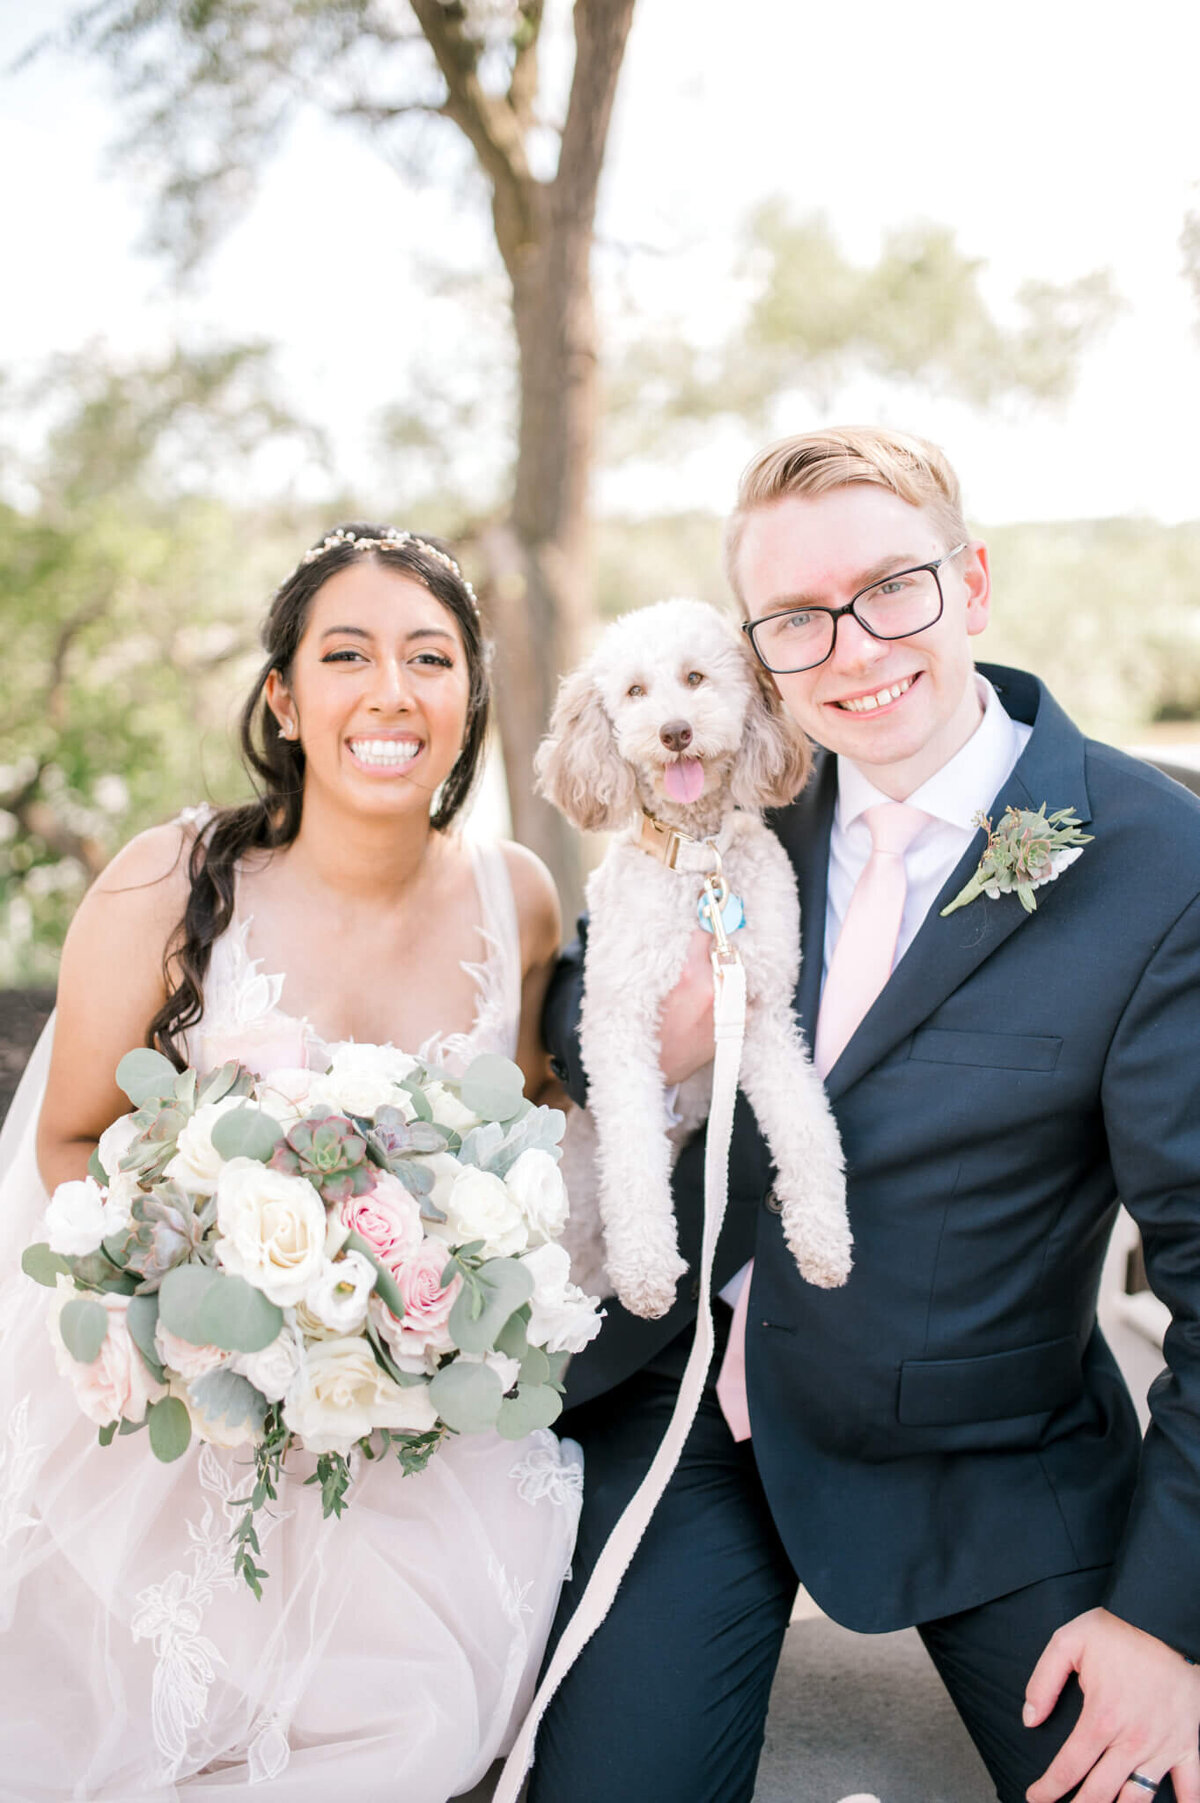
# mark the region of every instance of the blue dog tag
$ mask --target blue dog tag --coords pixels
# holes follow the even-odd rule
[[[730,935],[745,925],[745,915],[742,900],[737,894],[730,893],[720,915],[726,935]],[[713,930],[709,917],[705,894],[701,893],[697,906],[699,922],[702,928],[711,934]]]

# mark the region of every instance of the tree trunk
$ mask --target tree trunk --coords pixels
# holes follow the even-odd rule
[[[552,707],[557,679],[577,658],[591,601],[588,513],[597,406],[597,351],[590,264],[596,194],[611,108],[635,0],[575,0],[576,65],[557,176],[540,191],[520,243],[496,204],[497,234],[512,283],[520,384],[518,451],[510,521],[490,535],[491,593],[498,645],[497,708],[503,737],[514,835],[544,858],[558,883],[568,919],[581,900],[583,864],[577,834],[532,788],[532,759]]]

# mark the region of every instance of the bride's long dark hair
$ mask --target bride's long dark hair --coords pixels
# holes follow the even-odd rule
[[[202,1017],[204,984],[213,945],[233,920],[238,864],[250,851],[279,849],[292,843],[300,827],[305,761],[300,743],[280,736],[264,692],[270,672],[277,671],[286,685],[317,593],[333,574],[353,563],[372,560],[418,580],[455,618],[464,646],[469,682],[466,729],[460,754],[437,795],[430,826],[441,832],[451,824],[467,799],[480,768],[490,712],[490,646],[484,637],[475,596],[452,557],[438,543],[375,524],[349,521],[316,543],[277,591],[260,634],[267,656],[240,714],[240,742],[243,760],[257,793],[252,801],[218,810],[196,834],[189,856],[190,891],[183,918],[170,938],[163,962],[168,996],[147,1029],[147,1041],[183,1068],[182,1035]]]

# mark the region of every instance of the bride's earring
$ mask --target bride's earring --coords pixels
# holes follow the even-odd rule
[[[295,730],[293,724],[289,721],[285,720],[278,723],[278,734],[281,740],[292,740],[295,736]]]

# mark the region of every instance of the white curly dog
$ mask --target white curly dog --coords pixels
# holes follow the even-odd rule
[[[701,601],[674,598],[625,615],[606,630],[589,660],[563,681],[535,764],[541,790],[580,830],[621,832],[587,884],[589,914],[579,1041],[594,1125],[607,1272],[622,1303],[637,1315],[657,1317],[669,1310],[686,1266],[679,1253],[670,1187],[673,1150],[709,1113],[711,1065],[681,1086],[673,1132],[659,1063],[661,1007],[682,972],[715,845],[732,895],[744,902],[745,924],[732,936],[746,971],[747,1013],[740,1082],[772,1152],[784,1234],[804,1278],[826,1288],[842,1284],[849,1274],[851,1249],[840,1142],[822,1085],[812,1068],[791,1010],[799,963],[799,909],[792,866],[759,810],[791,800],[810,768],[807,746],[729,618]],[[669,840],[668,828],[679,833],[674,869],[645,850]]]

